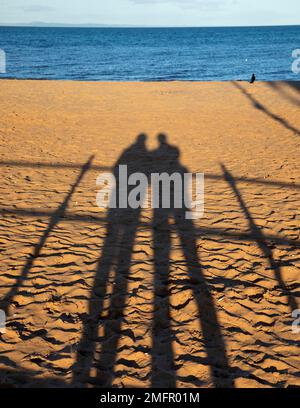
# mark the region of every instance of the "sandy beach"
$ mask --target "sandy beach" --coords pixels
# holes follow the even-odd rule
[[[300,386],[299,334],[292,330],[292,312],[300,307],[300,213],[300,84],[296,82],[258,82],[253,85],[243,82],[181,82],[141,83],[0,80],[0,153],[0,308],[7,314],[6,331],[0,335],[0,382],[1,386],[118,387],[277,387]],[[183,228],[180,235],[172,220],[163,226],[170,230],[171,243],[162,227],[153,221],[153,210],[144,208],[139,219],[122,220],[122,239],[118,244],[107,236],[119,224],[118,219],[96,205],[96,179],[99,173],[111,171],[118,159],[142,132],[147,135],[146,147],[151,151],[157,148],[157,134],[165,133],[169,144],[180,150],[180,163],[191,172],[205,174],[205,216],[189,224],[189,231]],[[137,156],[134,161],[140,171],[146,171],[143,159]],[[196,248],[196,254],[183,249],[183,242]]]

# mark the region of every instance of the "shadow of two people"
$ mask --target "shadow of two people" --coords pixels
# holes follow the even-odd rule
[[[154,257],[154,307],[152,327],[152,344],[151,357],[152,361],[151,378],[152,387],[176,387],[176,367],[172,345],[175,335],[171,327],[169,279],[170,270],[171,230],[170,218],[174,218],[174,225],[179,238],[189,277],[189,285],[197,305],[207,359],[204,363],[210,367],[212,381],[216,387],[233,387],[233,382],[230,375],[226,350],[210,289],[203,274],[197,252],[196,233],[192,220],[185,217],[187,209],[183,202],[180,208],[175,208],[173,201],[175,188],[170,188],[170,208],[162,208],[160,200],[158,208],[154,208],[152,222]],[[116,362],[123,314],[126,304],[129,276],[136,233],[139,225],[142,208],[120,208],[119,201],[115,208],[109,208],[107,216],[107,230],[101,256],[98,265],[89,301],[88,316],[84,324],[82,337],[78,349],[73,378],[74,384],[93,382],[97,386],[111,386],[113,382],[113,372]],[[127,177],[137,172],[145,174],[148,180],[153,173],[171,175],[178,172],[182,177],[188,170],[179,161],[180,152],[178,148],[169,144],[165,135],[158,134],[159,147],[150,153],[146,146],[146,135],[140,134],[135,142],[124,151],[116,163],[113,172],[116,182],[115,188],[117,197],[123,182],[119,175],[119,166],[127,165]],[[108,315],[105,319],[101,317],[111,269],[115,269],[115,278]],[[99,324],[104,324],[104,336],[102,340],[100,357],[95,362],[95,356]],[[96,367],[97,375],[91,382],[89,374],[92,367]],[[141,193],[141,203],[146,196],[147,187]],[[126,194],[129,196],[134,186],[127,186]],[[197,386],[202,382],[195,378],[191,380]]]

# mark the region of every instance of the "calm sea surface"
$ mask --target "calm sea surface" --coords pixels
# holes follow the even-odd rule
[[[300,75],[292,72],[292,51],[300,47],[300,26],[285,27],[216,28],[27,28],[0,27],[0,48],[6,52],[7,65],[5,74],[0,74],[0,78],[69,79],[73,80],[118,81],[204,80],[227,80],[248,79],[254,71],[259,80],[300,80]]]

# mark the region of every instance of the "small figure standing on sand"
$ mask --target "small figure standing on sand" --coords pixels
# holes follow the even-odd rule
[[[250,82],[250,84],[253,84],[255,82],[256,78],[255,74],[253,72]]]

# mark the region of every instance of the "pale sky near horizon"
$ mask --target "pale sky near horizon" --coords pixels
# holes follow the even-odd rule
[[[27,23],[37,22],[75,24],[109,24],[153,26],[232,26],[255,25],[273,25],[300,24],[300,0],[294,0],[179,0],[59,0],[5,0],[1,0],[0,11],[0,24]]]

